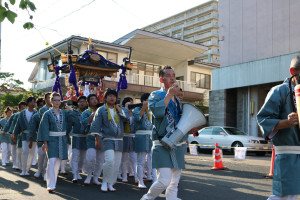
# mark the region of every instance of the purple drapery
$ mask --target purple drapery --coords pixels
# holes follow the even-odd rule
[[[72,83],[74,87],[76,92],[76,96],[79,97],[78,87],[77,84],[75,70],[73,65],[71,63],[70,66],[70,70],[69,83]]]
[[[127,89],[127,85],[126,74],[126,68],[127,70],[126,66],[123,66],[123,63],[121,66],[122,72],[121,72],[118,84],[117,91],[118,92],[122,89]]]
[[[61,98],[62,101],[63,99],[63,97],[61,87],[59,73],[59,71],[65,67],[67,66],[65,65],[61,66],[56,66],[54,67],[55,71],[56,77],[55,83],[52,89],[52,92],[56,92],[60,94]]]

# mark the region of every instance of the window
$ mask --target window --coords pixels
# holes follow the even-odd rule
[[[191,81],[192,83],[196,83],[196,86],[197,88],[210,89],[211,75],[194,72],[191,72]]]
[[[220,128],[215,127],[214,129],[213,127],[212,135],[221,135],[221,132],[225,132]]]
[[[213,129],[211,128],[206,128],[200,132],[198,133],[201,135],[212,135],[212,133]]]
[[[133,64],[133,69],[131,70],[129,70],[129,75],[131,75],[133,84],[137,84],[149,86],[154,86],[155,84],[153,78],[154,77],[158,77],[159,72],[161,68],[161,66],[158,66],[154,65],[134,61],[130,62]]]

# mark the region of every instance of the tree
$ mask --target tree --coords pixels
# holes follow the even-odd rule
[[[24,84],[22,81],[13,78],[14,74],[15,73],[5,72],[0,72],[0,92],[8,92],[13,90],[14,91],[24,91],[26,90],[21,87],[20,86]]]
[[[6,107],[9,106],[16,110],[18,109],[18,103],[21,101],[25,101],[26,103],[27,98],[31,96],[35,97],[37,99],[43,96],[43,95],[42,91],[34,92],[33,89],[30,89],[29,91],[23,94],[15,95],[8,93],[7,93],[4,95],[0,96],[1,104],[1,112],[2,114],[3,113]],[[0,113],[0,117],[1,115]]]
[[[34,92],[32,88],[29,90],[29,91],[24,94],[23,93],[23,97],[22,100],[24,101],[28,100],[26,99],[31,96],[36,98],[37,99],[43,96],[43,92],[41,91]]]
[[[0,23],[4,21],[6,17],[12,24],[15,22],[15,18],[18,16],[17,13],[16,13],[11,10],[17,7],[16,0],[0,0]],[[25,9],[28,13],[30,21],[31,19],[32,21],[33,17],[31,14],[32,11],[33,13],[36,9],[35,4],[29,0],[20,0],[18,4],[18,7],[25,11]],[[34,24],[31,22],[25,22],[23,26],[24,29],[30,29],[34,27]]]
[[[1,114],[2,114],[6,107],[9,106],[13,108],[15,110],[19,109],[18,108],[17,106],[20,101],[22,100],[24,95],[22,94],[17,95],[13,95],[9,93],[6,94],[0,97],[1,101]]]

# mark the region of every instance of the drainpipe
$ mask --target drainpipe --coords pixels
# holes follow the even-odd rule
[[[248,135],[250,136],[251,135],[250,132],[250,97],[251,91],[250,90],[250,86],[248,86],[248,92],[247,99],[248,97],[247,104],[247,113],[248,121],[247,119],[248,123]]]

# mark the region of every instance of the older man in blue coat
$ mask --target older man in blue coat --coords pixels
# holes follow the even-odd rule
[[[296,111],[294,89],[299,79],[300,69],[300,54],[292,59],[290,70],[292,78],[286,79],[283,83],[272,88],[267,96],[264,104],[258,114],[257,117],[258,124],[265,138],[272,139],[272,141],[275,146],[275,155],[273,179],[273,195],[269,196],[269,200],[280,199],[296,200],[299,193],[300,195],[300,136],[298,116]]]

